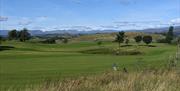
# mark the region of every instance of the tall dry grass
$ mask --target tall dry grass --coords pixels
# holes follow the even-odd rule
[[[26,89],[22,89],[22,91],[180,91],[180,73],[179,73],[176,71],[168,71],[160,70],[156,71],[148,70],[150,71],[134,72],[127,73],[115,71],[113,72],[105,72],[104,74],[93,76],[84,77],[80,77],[76,79],[69,79],[58,81],[48,81],[38,86],[34,87],[27,87]],[[11,89],[8,90],[11,91]]]

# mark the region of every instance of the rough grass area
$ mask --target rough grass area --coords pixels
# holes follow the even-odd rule
[[[180,91],[180,73],[179,73],[176,71],[164,71],[160,70],[152,71],[153,70],[147,71],[148,70],[137,73],[137,72],[126,73],[122,72],[113,72],[111,71],[103,73],[105,74],[93,76],[80,77],[76,79],[66,79],[59,81],[60,80],[54,81],[47,81],[35,87],[28,86],[24,89],[18,89],[18,91]],[[13,91],[17,89],[15,88],[11,88],[13,89],[8,89],[8,91]]]
[[[79,51],[82,53],[93,54],[101,54],[114,55],[139,55],[143,53],[135,49],[127,50],[116,49],[110,48],[97,48],[95,49],[91,49],[83,51]]]

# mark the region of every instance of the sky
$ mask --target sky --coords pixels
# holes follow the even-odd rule
[[[134,29],[142,29],[149,28],[164,27],[172,25],[179,26],[180,24],[180,0],[0,0],[0,30],[5,30],[18,29],[27,28],[31,30],[38,30],[49,31],[53,30],[74,29],[82,30],[111,29],[125,30]]]

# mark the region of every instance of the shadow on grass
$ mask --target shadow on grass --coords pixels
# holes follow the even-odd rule
[[[119,47],[129,47],[134,45],[122,45]]]
[[[155,45],[140,45],[138,46],[142,46],[153,47],[158,47]]]
[[[14,48],[13,46],[0,46],[0,51],[6,50],[10,50]]]

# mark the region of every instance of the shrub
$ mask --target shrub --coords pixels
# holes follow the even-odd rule
[[[2,38],[0,35],[0,43],[1,45]]]
[[[9,31],[8,34],[8,39],[11,40],[19,38],[18,37],[18,31],[14,29],[14,30]]]
[[[130,44],[129,43],[129,39],[126,39],[125,42],[126,45]]]
[[[175,27],[171,26],[170,25],[169,30],[166,36],[166,42],[170,44],[174,38],[174,33],[173,32],[174,28]]]
[[[134,40],[137,42],[135,43],[140,43],[142,40],[142,36],[138,35],[139,36],[134,37]]]
[[[62,42],[66,44],[67,42],[68,44],[68,39],[66,38],[64,38]]]
[[[180,43],[180,38],[179,37],[174,39],[171,41],[171,44],[175,44]]]
[[[98,40],[96,41],[98,46],[101,46],[102,45],[102,41],[100,40]]]
[[[152,41],[152,36],[146,35],[148,36],[144,36],[143,38],[143,42],[147,44],[147,45],[151,43]]]
[[[120,44],[124,42],[125,33],[126,32],[122,31],[120,32],[116,35],[116,37],[115,41],[118,42],[119,46],[120,49]]]
[[[42,43],[51,44],[55,44],[56,43],[55,39],[51,38],[49,39],[44,40],[46,41],[42,41]]]
[[[180,37],[178,37],[178,44],[180,44]]]
[[[19,32],[19,39],[21,42],[25,42],[25,41],[30,39],[31,37],[31,35],[25,27],[24,29]]]
[[[157,41],[156,39],[157,43],[167,43],[166,39],[157,39]]]

